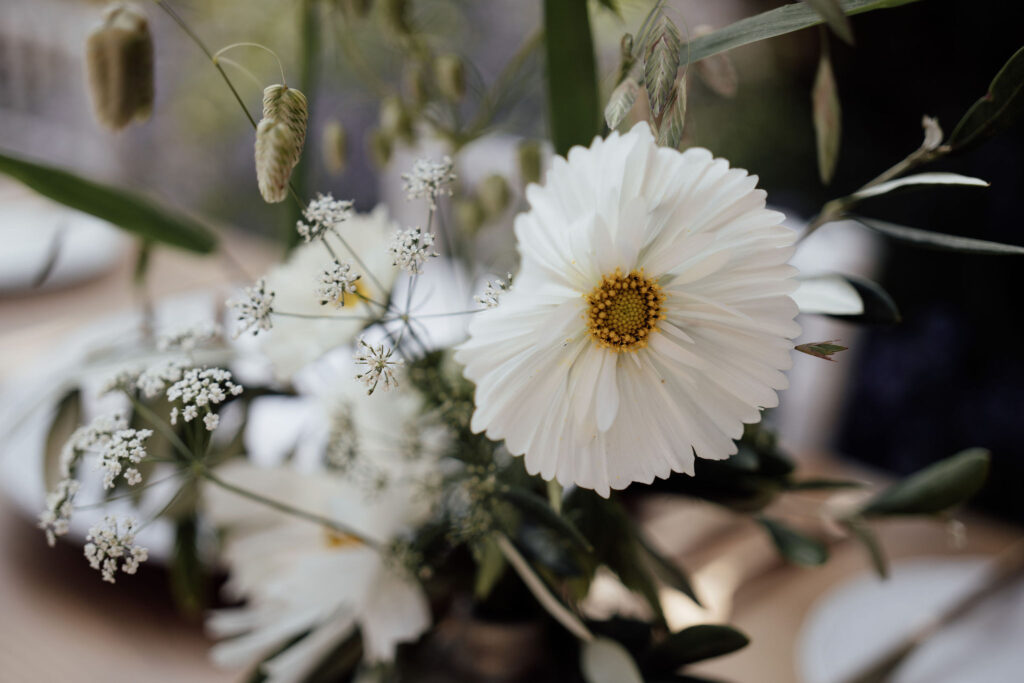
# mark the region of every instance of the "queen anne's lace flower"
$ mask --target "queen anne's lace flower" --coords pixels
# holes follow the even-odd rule
[[[148,552],[146,548],[135,545],[136,521],[128,516],[122,521],[109,514],[102,524],[97,524],[90,529],[84,549],[84,553],[92,568],[101,572],[104,581],[114,584],[119,562],[121,571],[128,575],[136,574],[140,563],[148,559]]]
[[[244,299],[228,300],[227,306],[235,310],[238,326],[233,335],[235,339],[252,328],[254,336],[261,330],[266,331],[273,328],[272,317],[275,293],[268,289],[264,278],[260,278],[252,287],[243,288]]]
[[[356,379],[364,383],[368,388],[367,394],[372,394],[380,383],[383,382],[383,390],[387,391],[398,386],[398,382],[394,372],[404,364],[402,359],[391,359],[394,351],[383,343],[375,346],[367,343],[361,338],[358,343],[363,350],[357,350],[353,357],[357,365],[366,366],[366,370],[356,375]]]
[[[777,390],[785,388],[793,337],[797,336],[794,269],[786,264],[793,251],[794,233],[781,225],[782,214],[765,209],[765,192],[755,189],[757,179],[698,148],[682,153],[657,146],[645,122],[624,135],[614,134],[555,159],[544,186],[532,185],[525,190],[532,209],[516,218],[515,228],[522,264],[514,290],[504,295],[500,306],[475,315],[469,324],[470,338],[455,353],[476,389],[472,429],[504,442],[511,453],[525,456],[527,471],[602,493],[677,472],[694,473],[694,458],[724,459],[734,452],[745,423],[759,422],[762,408],[777,406]]]
[[[453,171],[453,161],[448,155],[438,161],[422,158],[416,161],[411,172],[402,174],[403,188],[410,200],[420,198],[426,198],[432,211],[436,208],[436,201],[438,197],[443,195],[452,196],[452,189],[448,186],[456,180],[456,175]]]
[[[509,272],[505,280],[499,279],[488,281],[482,294],[474,297],[476,301],[487,308],[492,308],[496,307],[502,294],[510,290],[512,281],[512,274]]]
[[[352,272],[350,264],[333,261],[327,268],[322,271],[317,289],[321,305],[332,304],[339,308],[345,307],[345,294],[354,294],[357,290],[357,283],[361,276]]]
[[[161,336],[157,342],[157,348],[161,351],[178,350],[188,352],[210,342],[218,336],[221,331],[218,325],[210,323],[200,323],[179,330],[171,334]]]
[[[103,484],[106,489],[113,488],[117,476],[123,473],[125,481],[130,485],[138,484],[142,478],[141,474],[136,466],[148,455],[143,444],[152,434],[152,430],[144,429],[124,429],[116,432],[106,444],[100,454],[100,458],[96,468],[104,470]]]
[[[297,230],[306,243],[321,238],[330,230],[334,229],[353,215],[353,202],[346,200],[336,200],[329,192],[327,195],[319,194],[303,211],[304,220],[297,223]]]
[[[421,274],[422,264],[432,257],[437,257],[439,254],[431,249],[434,242],[434,237],[432,233],[424,232],[418,227],[405,230],[399,230],[395,232],[389,245],[389,250],[393,257],[393,264],[411,274]]]
[[[212,407],[225,401],[230,394],[236,396],[242,393],[243,387],[234,383],[230,372],[220,368],[192,368],[185,372],[182,378],[168,388],[166,396],[169,401],[181,400],[183,407],[180,413],[185,422],[190,422],[199,416],[199,410],[203,409],[205,426],[211,431],[219,424],[219,419],[207,420],[206,416],[212,413]],[[172,411],[172,424],[176,422],[179,414],[176,406]]]
[[[186,359],[168,359],[151,366],[138,375],[135,385],[147,398],[152,398],[164,392],[169,384],[176,382],[181,379],[183,372],[190,364]]]

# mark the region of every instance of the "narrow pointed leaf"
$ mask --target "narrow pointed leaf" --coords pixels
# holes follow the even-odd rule
[[[857,192],[849,196],[850,199],[857,201],[890,193],[896,190],[940,185],[955,185],[979,187],[989,187],[989,183],[981,179],[954,173],[938,172],[934,173],[922,173],[891,180]]]
[[[525,514],[558,532],[569,540],[580,549],[586,552],[591,552],[592,548],[589,542],[574,524],[554,511],[545,499],[524,489],[509,487],[497,490],[497,495],[519,509]]]
[[[852,28],[848,18],[837,0],[802,0],[807,4],[813,8],[825,21],[831,30],[845,42],[851,45],[854,43]]]
[[[812,91],[812,107],[819,173],[822,183],[827,185],[831,182],[838,160],[841,136],[841,112],[837,88],[829,56],[827,50],[823,50],[821,56]]]
[[[932,465],[887,488],[870,500],[861,508],[860,513],[865,516],[911,515],[932,514],[941,512],[964,502],[977,492],[987,479],[991,457],[987,450],[974,447]]]
[[[743,648],[749,643],[749,639],[741,632],[731,627],[723,625],[696,625],[670,635],[647,652],[641,660],[641,668],[648,678],[662,674],[671,673],[685,665],[728,654]]]
[[[988,92],[973,105],[959,122],[949,138],[948,144],[956,151],[981,142],[1004,130],[1024,115],[1024,46],[1013,55],[996,75],[989,87]]]
[[[803,353],[825,360],[834,361],[832,356],[837,353],[847,350],[849,348],[832,343],[837,340],[809,343],[797,345],[795,349]]]
[[[598,94],[595,59],[586,0],[545,0],[543,5],[551,137],[557,154],[565,155],[573,145],[588,145],[599,131],[600,104]]]
[[[870,527],[861,519],[855,518],[844,521],[843,525],[864,548],[867,553],[873,568],[880,578],[887,579],[889,575],[888,561],[881,545],[877,537]]]
[[[675,86],[677,73],[680,62],[681,38],[677,28],[668,16],[662,15],[651,33],[645,50],[644,63],[644,84],[648,95],[652,116],[658,120],[670,103]]]
[[[849,313],[823,312],[827,315],[850,322],[869,324],[891,324],[899,322],[901,318],[900,311],[891,297],[879,284],[867,279],[849,275],[836,275],[843,279],[854,289],[862,304],[862,312],[858,314]]]
[[[684,61],[695,62],[713,55],[745,45],[822,24],[824,20],[820,14],[805,3],[790,3],[741,20],[693,40],[683,50],[682,57]],[[844,13],[850,16],[875,10],[894,8],[919,0],[840,0],[839,4]]]
[[[849,480],[842,480],[822,478],[813,478],[803,480],[793,481],[786,485],[786,489],[792,491],[818,491],[860,488],[865,486],[864,482]]]
[[[619,84],[612,93],[604,111],[604,116],[608,128],[614,130],[625,118],[633,106],[641,88],[634,78],[628,77]]]
[[[478,563],[474,589],[474,595],[477,600],[482,601],[488,597],[498,581],[503,575],[507,566],[504,556],[494,540],[486,536],[480,543],[480,558]]]
[[[12,177],[39,193],[59,203],[107,221],[144,239],[200,253],[210,253],[216,245],[216,238],[210,230],[196,220],[161,206],[142,195],[89,180],[63,170],[0,153],[0,172]]]
[[[757,521],[767,530],[780,555],[791,563],[806,566],[817,566],[826,562],[829,555],[828,550],[824,543],[771,518],[761,517]]]
[[[971,238],[938,233],[857,216],[856,220],[863,225],[890,238],[918,247],[944,251],[951,251],[984,255],[1024,255],[1024,246],[1012,245]]]
[[[635,529],[635,533],[638,544],[650,560],[654,572],[663,582],[686,595],[698,605],[701,603],[688,577],[679,565],[661,554],[644,536],[640,529]]]

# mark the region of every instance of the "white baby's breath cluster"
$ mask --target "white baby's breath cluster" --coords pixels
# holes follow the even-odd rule
[[[512,282],[512,274],[508,273],[505,279],[496,279],[492,281],[487,281],[485,288],[482,294],[474,297],[476,301],[487,308],[493,308],[497,306],[501,295],[510,290]]]
[[[298,232],[307,243],[324,236],[328,231],[333,229],[351,217],[353,210],[353,202],[348,200],[337,200],[330,193],[326,194],[318,194],[303,211],[304,221],[298,221],[296,226]]]
[[[169,387],[166,396],[169,401],[180,400],[183,404],[181,410],[176,406],[171,410],[171,423],[176,424],[179,416],[187,423],[198,417],[202,409],[207,430],[212,431],[219,425],[219,417],[212,412],[212,407],[225,401],[229,395],[236,396],[242,393],[243,387],[233,382],[231,372],[221,368],[192,368],[184,373],[182,378]]]
[[[221,331],[218,325],[206,322],[186,327],[169,334],[161,336],[157,341],[157,347],[159,351],[168,351],[177,350],[187,352],[192,351],[199,347],[209,343],[219,335]]]
[[[239,325],[232,337],[237,338],[251,328],[254,336],[260,331],[269,331],[272,327],[271,315],[273,312],[274,292],[268,289],[264,278],[260,278],[253,286],[244,288],[243,292],[244,298],[227,302],[228,307],[234,309]]]
[[[428,258],[437,257],[438,253],[432,250],[434,239],[433,233],[423,231],[417,227],[404,230],[399,230],[395,232],[389,245],[389,250],[393,258],[393,265],[397,266],[409,273],[417,275],[422,272],[422,266]]]
[[[452,189],[448,186],[456,180],[456,175],[453,171],[453,162],[449,156],[445,156],[439,161],[423,158],[416,161],[411,172],[402,174],[403,187],[408,199],[426,198],[432,211],[436,208],[436,200],[441,195],[452,196]]]
[[[114,584],[119,562],[121,571],[128,575],[136,574],[140,563],[148,559],[148,549],[135,545],[135,537],[137,530],[136,521],[129,516],[120,521],[116,516],[108,515],[101,524],[94,525],[89,531],[84,548],[84,553],[92,568],[101,572],[104,581]]]
[[[184,359],[172,359],[164,360],[149,367],[138,375],[135,385],[147,398],[152,398],[164,392],[169,385],[181,379],[184,371],[191,363]]]
[[[339,308],[345,306],[345,294],[353,294],[357,291],[356,284],[362,275],[352,272],[350,264],[334,261],[321,272],[317,289],[317,293],[320,298],[321,305],[333,304]]]
[[[382,381],[383,383],[383,391],[387,391],[398,386],[395,370],[404,364],[403,359],[391,359],[394,351],[385,344],[373,345],[369,344],[361,338],[358,343],[361,349],[356,352],[354,359],[357,365],[365,366],[366,370],[356,375],[356,379],[364,383],[368,389],[367,393],[371,395]]]
[[[127,419],[121,413],[99,417],[89,424],[82,426],[75,430],[62,449],[59,460],[59,473],[61,478],[54,490],[46,496],[46,509],[40,514],[38,525],[45,532],[48,544],[52,547],[56,541],[56,537],[64,535],[68,532],[73,511],[74,498],[81,486],[74,476],[74,472],[83,455],[91,450],[105,450],[113,441],[117,433],[127,428]]]
[[[124,429],[116,432],[106,444],[100,454],[97,469],[104,470],[103,484],[105,489],[113,489],[117,477],[123,473],[123,478],[128,485],[135,485],[141,482],[142,476],[137,466],[147,455],[144,443],[153,433],[150,429]]]

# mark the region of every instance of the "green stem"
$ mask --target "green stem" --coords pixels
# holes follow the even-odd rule
[[[586,0],[543,0],[545,42],[547,57],[547,79],[551,135],[557,154],[565,155],[573,145],[587,145],[599,131],[599,116],[600,112],[594,51]]]

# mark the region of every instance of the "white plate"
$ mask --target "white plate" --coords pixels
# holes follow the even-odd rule
[[[939,614],[985,579],[987,559],[975,557],[957,558],[917,559],[894,564],[890,578],[884,582],[873,575],[863,575],[831,591],[814,607],[799,636],[797,658],[803,683],[835,683],[847,678],[911,632]],[[1024,680],[1024,581],[1007,588],[937,634],[911,654],[894,675],[892,683],[1011,683]]]

